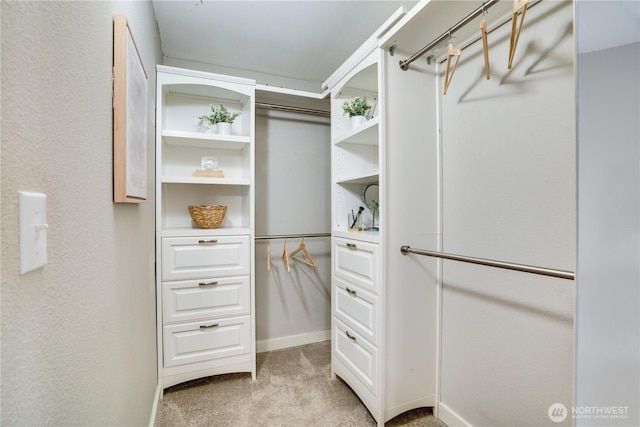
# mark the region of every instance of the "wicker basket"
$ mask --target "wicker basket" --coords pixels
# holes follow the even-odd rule
[[[213,205],[209,206],[201,205],[191,205],[187,207],[193,220],[200,228],[207,229],[213,229],[218,227],[224,219],[227,209],[227,205]]]

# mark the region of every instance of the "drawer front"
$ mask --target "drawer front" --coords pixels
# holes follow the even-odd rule
[[[346,239],[334,238],[334,270],[336,275],[341,277],[349,282],[354,283],[371,290],[377,293],[377,260],[378,246],[374,244],[357,241],[351,241]]]
[[[163,327],[164,341],[164,366],[168,367],[229,357],[249,353],[251,349],[251,333],[250,316],[245,317],[220,319],[182,324],[171,325]]]
[[[335,316],[339,318],[374,345],[378,344],[377,330],[379,306],[378,303],[378,297],[355,286],[347,283],[335,276],[334,281],[335,290],[334,297],[334,304]]]
[[[248,275],[243,277],[217,278],[183,281],[163,282],[163,315],[164,323],[187,321],[217,317],[225,317],[249,314],[250,310],[250,279]]]
[[[207,236],[205,237],[166,238],[162,239],[162,281],[229,276],[241,276],[250,274],[250,236]]]
[[[344,363],[365,387],[376,397],[378,393],[377,357],[377,349],[358,334],[339,320],[334,319],[333,339],[335,343],[335,356]]]

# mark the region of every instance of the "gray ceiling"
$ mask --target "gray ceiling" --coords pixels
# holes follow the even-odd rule
[[[163,54],[169,58],[199,62],[305,80],[320,83],[326,79],[401,6],[410,9],[417,1],[335,1],[330,0],[318,1],[301,0],[293,1],[267,1],[169,0],[152,0],[160,33]]]
[[[402,5],[408,10],[418,1],[390,0],[298,0],[282,1],[260,0],[152,0],[159,28],[163,53],[168,58],[263,73],[308,81],[320,90],[320,83],[324,81]],[[578,4],[578,47],[581,53],[623,44],[640,41],[640,0],[580,0]],[[455,16],[443,18],[443,26],[450,25],[483,2],[477,1],[436,0],[437,4],[431,9],[438,10],[444,8]],[[411,41],[416,49],[424,44],[427,36]],[[504,7],[510,8],[511,0],[505,0]],[[433,37],[444,29],[434,28]]]

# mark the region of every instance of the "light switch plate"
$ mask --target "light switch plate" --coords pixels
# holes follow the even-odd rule
[[[46,195],[41,193],[25,192],[20,191],[19,196],[20,238],[20,274],[24,274],[31,271],[42,267],[47,264],[47,231],[48,227],[46,213]]]

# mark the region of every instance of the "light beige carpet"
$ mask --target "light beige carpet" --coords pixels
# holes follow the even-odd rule
[[[358,398],[341,379],[330,379],[330,340],[309,345],[257,354],[257,381],[252,381],[249,374],[233,374],[210,377],[175,386],[166,390],[158,409],[155,427],[194,426],[246,426],[291,427],[376,426],[375,421]],[[432,415],[431,410],[424,408],[403,414],[387,422],[387,426],[415,426],[446,427],[446,425]]]

